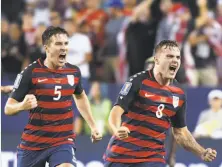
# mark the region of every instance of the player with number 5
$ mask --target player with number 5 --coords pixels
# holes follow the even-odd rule
[[[46,58],[41,58],[31,64],[17,76],[12,93],[7,102],[5,108],[5,115],[14,115],[24,110],[29,110],[29,119],[28,123],[24,129],[18,149],[17,154],[17,167],[45,167],[46,162],[49,161],[49,166],[58,167],[76,167],[75,151],[75,135],[73,131],[73,122],[72,95],[77,107],[83,117],[87,122],[92,132],[92,140],[95,142],[102,139],[102,137],[97,128],[91,113],[88,99],[81,85],[81,74],[79,68],[66,62],[66,56],[68,49],[68,34],[64,29],[57,27],[50,27],[45,30],[42,36],[42,42],[46,51]]]
[[[177,143],[189,151],[200,157],[202,160],[211,162],[216,156],[216,151],[210,148],[206,149],[199,145],[193,137],[188,129],[187,129],[185,117],[186,107],[186,98],[184,90],[180,86],[174,78],[180,66],[181,62],[180,50],[178,45],[175,41],[167,40],[163,40],[154,48],[154,56],[155,64],[153,69],[138,73],[130,77],[121,90],[116,103],[111,111],[109,118],[109,124],[113,131],[113,137],[111,138],[104,156],[105,164],[104,162],[105,167],[165,167],[165,157],[164,141],[166,137],[166,132],[171,126],[172,128],[173,134]]]

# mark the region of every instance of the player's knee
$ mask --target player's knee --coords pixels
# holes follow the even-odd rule
[[[63,163],[57,166],[55,167],[77,167],[69,163]]]

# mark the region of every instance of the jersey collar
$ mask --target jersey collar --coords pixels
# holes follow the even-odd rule
[[[46,65],[45,67],[44,62],[45,58],[40,58],[37,60],[40,66],[50,72],[58,73],[65,69],[66,67],[66,62],[65,65],[60,69],[55,70],[53,69],[49,69]]]
[[[159,84],[160,86],[164,86],[162,85],[161,85],[158,83],[154,76],[153,68],[149,70],[148,69],[148,74],[150,79],[153,81],[154,81]],[[175,79],[171,80],[170,84],[167,86],[173,86],[174,84],[174,80]]]

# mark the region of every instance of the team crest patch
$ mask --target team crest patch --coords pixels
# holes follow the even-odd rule
[[[68,82],[72,87],[74,84],[74,75],[67,75]]]
[[[175,96],[173,96],[173,104],[174,108],[178,107],[179,103],[179,97]]]
[[[130,82],[126,82],[122,88],[120,92],[120,94],[125,95],[127,95],[132,85],[132,83]]]

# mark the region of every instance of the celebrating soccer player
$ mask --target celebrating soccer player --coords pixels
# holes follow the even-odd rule
[[[186,97],[184,91],[174,79],[181,63],[180,49],[175,41],[165,40],[159,43],[155,48],[154,59],[155,63],[153,69],[147,71],[143,71],[132,76],[129,79],[124,85],[119,94],[117,101],[110,114],[109,118],[109,122],[114,134],[109,143],[106,151],[104,155],[105,167],[165,167],[165,157],[164,141],[166,136],[166,132],[172,125],[173,134],[177,143],[189,151],[195,154],[205,161],[212,161],[216,156],[216,151],[210,148],[206,149],[199,145],[193,137],[187,127],[185,119],[186,103]]]
[[[75,135],[73,132],[73,121],[72,96],[73,96],[78,109],[88,124],[91,129],[93,142],[100,140],[102,137],[97,128],[91,113],[88,99],[81,85],[81,74],[79,68],[66,62],[66,56],[68,48],[68,34],[64,29],[57,27],[50,27],[45,30],[42,36],[42,42],[46,51],[46,58],[41,58],[31,64],[26,68],[17,76],[12,93],[5,106],[5,114],[10,115],[14,115],[24,110],[30,110],[29,119],[27,126],[24,129],[18,149],[17,155],[18,157],[17,161],[18,167],[45,167],[46,161],[49,162],[49,166],[56,167],[76,167],[75,148],[74,142],[75,140]]]

